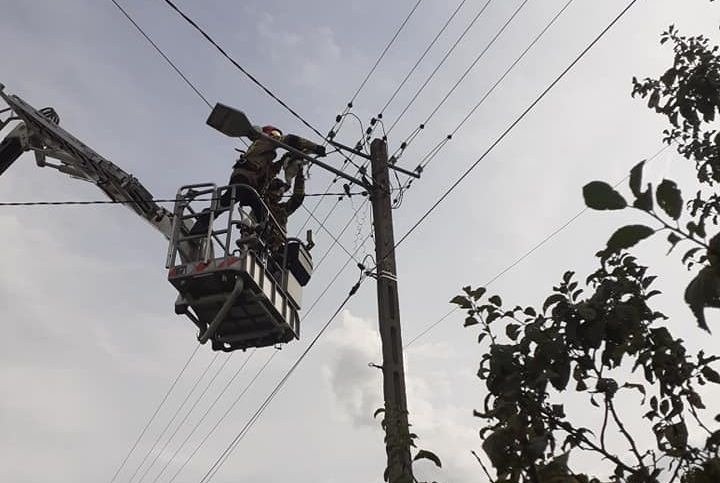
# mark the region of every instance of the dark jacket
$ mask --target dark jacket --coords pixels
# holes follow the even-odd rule
[[[292,214],[302,205],[305,195],[305,179],[302,173],[298,173],[294,180],[293,188],[293,192],[290,198],[284,202],[272,202],[266,198],[266,203],[270,213],[277,224],[270,222],[266,239],[271,250],[276,252],[282,249],[286,235],[287,223],[288,217]],[[279,227],[282,232],[277,232]]]

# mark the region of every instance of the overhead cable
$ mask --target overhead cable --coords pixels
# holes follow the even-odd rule
[[[202,373],[197,379],[171,418],[156,439],[151,447],[146,453],[139,465],[138,465],[128,481],[130,483],[134,480],[138,473],[157,446],[159,442],[166,433],[169,428],[175,420],[198,386],[218,357],[220,353],[216,353],[210,362],[206,367]]]
[[[178,382],[197,353],[201,344],[197,344],[189,357],[186,361],[168,389],[160,402],[145,425],[134,443],[127,454],[122,461],[120,465],[115,472],[110,482],[113,483],[117,478],[121,471],[125,466],[128,460],[149,428],[152,424],[161,409],[176,386]]]
[[[255,84],[274,100],[310,129],[325,140],[325,136],[307,121],[285,102],[278,97],[252,74],[248,72],[245,68],[226,52],[224,48],[219,45],[210,35],[185,13],[171,0],[164,0],[166,4],[170,6],[175,11],[196,30],[209,42],[228,60],[239,70]]]
[[[156,483],[164,473],[169,466],[173,463],[180,452],[185,446],[190,439],[204,421],[215,406],[224,395],[232,384],[242,372],[253,356],[256,352],[257,348],[253,348],[253,350],[249,353],[240,366],[217,395],[216,397],[196,423],[175,451],[152,481],[152,483]]]
[[[258,408],[255,412],[248,420],[237,435],[213,464],[201,480],[201,483],[208,483],[220,469],[235,448],[262,415],[265,410],[280,391],[318,341],[352,297],[356,294],[360,286],[365,279],[363,275],[351,289],[345,298],[318,332],[314,338],[291,366]]]
[[[500,271],[486,282],[482,287],[488,287],[511,270],[521,263],[539,249],[588,211],[588,207],[585,207],[560,226],[553,231]],[[418,340],[424,336],[454,313],[459,310],[459,307],[454,307],[440,318],[436,321],[429,324],[408,342],[405,344],[404,348],[408,348]],[[648,163],[656,158],[670,146],[665,146],[645,161]],[[629,176],[626,176],[621,180],[614,184],[616,188],[627,180]]]
[[[363,80],[351,99],[348,107],[350,107],[364,87],[386,54],[419,6],[423,0],[418,0],[397,30],[380,55],[368,73]]]
[[[505,71],[467,114],[456,127],[422,158],[419,164],[419,170],[423,171],[442,149],[457,133],[479,108],[483,105],[486,100],[497,88],[547,32],[567,9],[572,4],[574,0],[568,0],[564,5],[535,37],[523,51]]]
[[[473,18],[470,23],[456,40],[450,49],[446,53],[439,63],[416,92],[387,131],[389,133],[391,132],[397,123],[404,115],[424,90],[432,79],[452,53],[465,37],[493,0],[487,0],[478,13]]]
[[[408,238],[428,217],[486,157],[501,143],[504,139],[534,108],[565,76],[604,36],[627,12],[638,0],[631,0],[627,5],[595,38],[539,95],[500,135],[486,150],[479,158],[468,167],[465,171],[431,206],[411,227],[399,240],[395,245],[395,249]]]
[[[468,0],[462,0],[442,27],[406,75],[382,108],[380,109],[378,117],[381,119],[382,115],[396,97],[412,75],[447,28],[466,2]]]

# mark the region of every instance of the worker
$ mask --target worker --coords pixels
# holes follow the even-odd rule
[[[277,145],[272,140],[278,141],[302,152],[322,156],[326,154],[325,147],[293,134],[284,136],[279,129],[270,125],[262,127],[261,131],[265,136],[258,134],[247,149],[234,164],[229,183],[231,185],[246,185],[253,188],[262,198],[269,182],[284,168],[296,171],[299,157],[296,153],[287,153],[277,161],[275,161]],[[264,217],[262,208],[257,198],[246,192],[236,191],[237,201],[241,206],[249,206],[256,221],[261,221]],[[203,210],[207,213],[200,215],[190,231],[191,234],[199,234],[207,231],[210,218],[209,210]],[[228,208],[233,194],[229,189],[223,195],[220,201],[220,210],[216,216]]]
[[[272,217],[268,224],[267,231],[263,237],[270,252],[277,257],[281,256],[285,243],[288,217],[292,214],[302,205],[305,195],[305,178],[301,165],[294,178],[292,187],[293,191],[289,199],[285,202],[281,201],[284,194],[289,187],[287,183],[278,178],[273,179],[269,184],[265,194],[264,201]]]
[[[258,136],[234,165],[230,181],[231,184],[248,184],[262,194],[270,181],[274,179],[283,167],[288,168],[291,161],[299,159],[298,155],[294,153],[286,153],[280,160],[275,161],[277,145],[270,140],[273,139],[305,153],[322,156],[326,154],[325,147],[300,137],[292,134],[284,136],[278,128],[269,125],[263,127],[262,132],[268,137]]]

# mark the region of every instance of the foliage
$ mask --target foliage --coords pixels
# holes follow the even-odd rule
[[[657,483],[661,482],[704,483],[720,481],[720,429],[711,429],[705,421],[702,386],[720,383],[720,375],[713,365],[720,357],[704,353],[690,354],[683,341],[669,331],[665,314],[651,308],[652,298],[661,293],[653,288],[656,277],[627,251],[646,238],[665,234],[670,252],[679,245],[685,245],[679,260],[696,273],[683,295],[700,328],[709,332],[704,309],[720,306],[720,234],[707,233],[718,226],[720,198],[711,191],[720,180],[720,134],[711,126],[720,112],[720,51],[703,36],[684,37],[672,25],[661,37],[661,44],[673,45],[674,65],[657,79],[633,80],[633,95],[646,99],[649,107],[667,118],[670,126],[664,133],[664,141],[695,165],[699,190],[688,202],[675,182],[666,178],[656,186],[643,182],[644,161],[632,168],[629,178],[630,200],[604,181],[593,181],[582,188],[586,206],[596,210],[637,210],[650,220],[648,224],[633,224],[617,228],[597,255],[600,267],[582,283],[568,270],[541,307],[505,307],[499,295],[486,298],[486,289],[467,286],[451,302],[468,312],[464,325],[480,327],[478,342],[485,346],[477,375],[486,385],[488,394],[476,416],[486,422],[480,432],[484,452],[496,473],[492,476],[479,455],[475,455],[489,479],[499,483],[586,483],[606,481],[629,483]],[[567,416],[564,405],[570,392],[585,398],[603,421],[599,428],[586,428],[583,421]],[[570,456],[594,452],[610,464],[607,475],[580,475],[571,470]],[[645,416],[629,425],[623,406],[634,392]],[[633,430],[640,422],[656,437],[653,445],[644,444]],[[614,436],[621,437],[624,447],[620,450],[612,441]]]
[[[428,460],[438,467],[442,468],[442,462],[436,454],[428,450],[417,448],[416,442],[418,435],[409,431],[411,426],[407,422],[408,412],[401,413],[396,409],[389,408],[386,403],[386,408],[378,408],[374,414],[375,418],[382,414],[381,425],[385,433],[385,441],[388,453],[388,464],[383,474],[384,481],[391,481],[401,483],[420,483],[413,474],[413,469],[403,467],[403,452],[410,447],[415,456],[411,455],[411,465],[420,460]],[[392,425],[392,430],[388,429]]]

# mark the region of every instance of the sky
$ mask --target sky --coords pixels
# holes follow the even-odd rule
[[[0,481],[109,482],[196,344],[194,325],[173,313],[174,290],[165,278],[165,238],[123,206],[0,207],[5,262],[0,282],[4,335],[0,341]],[[397,255],[403,337],[408,341],[453,308],[447,302],[465,285],[482,285],[582,210],[581,186],[594,178],[617,183],[636,162],[660,150],[663,121],[630,95],[632,77],[657,76],[671,62],[671,52],[659,45],[659,34],[672,22],[686,33],[705,33],[717,40],[718,6],[705,0],[640,0],[629,12],[399,247]],[[0,84],[36,107],[54,106],[65,129],[139,179],[157,198],[171,198],[181,184],[226,181],[238,143],[205,126],[209,108],[171,69],[109,0],[5,2],[0,20]],[[330,482],[380,481],[384,463],[383,434],[372,412],[382,404],[380,372],[368,364],[380,364],[374,282],[367,280],[212,480]],[[249,71],[323,133],[329,129],[416,1],[379,2],[186,0],[177,2]],[[216,355],[202,346],[116,481],[168,481],[226,409],[228,414],[174,481],[199,481],[341,302],[360,273],[351,262],[303,321],[301,339],[281,348]],[[619,0],[575,0],[551,29],[428,166],[393,213],[398,240],[627,3]],[[445,463],[440,471],[425,462],[417,464],[418,476],[450,482],[486,482],[470,451],[480,449],[479,422],[471,412],[481,405],[485,390],[475,374],[482,350],[474,330],[462,327],[462,314],[456,313],[406,350],[409,415],[421,446],[437,453]],[[251,82],[162,1],[119,1],[211,103],[221,102],[244,110],[256,124],[272,124],[312,139],[314,134]],[[452,130],[566,1],[530,0],[408,147],[398,163],[411,169]],[[637,214],[586,213],[491,286],[510,305],[539,304],[568,268],[587,274],[596,267],[593,256],[616,226],[639,219]],[[353,113],[367,126],[460,2],[423,1],[353,103]],[[522,2],[494,0],[388,135],[393,152],[430,113]],[[0,201],[102,200],[98,188],[36,165],[28,153],[0,178]],[[651,240],[636,249],[642,261],[652,262],[665,295],[657,301],[692,349],[717,340],[696,329],[690,313],[680,302],[682,290],[691,276],[666,250],[664,240]],[[389,128],[485,2],[468,0],[383,115]],[[360,213],[339,239],[348,250],[369,254],[370,215],[360,198],[325,197],[314,212],[330,232],[339,233],[356,210]],[[316,261],[329,251],[304,293],[307,308],[319,297],[348,258],[313,220]],[[691,179],[686,164],[667,150],[648,167],[648,179]],[[308,193],[323,193],[332,178],[315,167],[307,184]],[[348,117],[337,139],[353,145],[362,132],[359,122]],[[195,432],[191,429],[239,368],[243,368]],[[570,462],[577,470],[592,471],[603,465],[591,458]],[[163,427],[180,428],[161,455]],[[290,231],[299,230],[308,216],[300,210],[290,221]],[[232,403],[272,355],[272,361],[233,407]],[[583,416],[580,400],[568,410]],[[709,391],[709,400],[720,403],[720,393]],[[319,198],[307,198],[306,206],[313,210]],[[171,461],[171,456],[185,438],[189,441]],[[157,439],[156,451],[139,467]],[[339,156],[327,160],[340,167]]]

